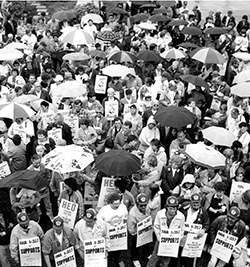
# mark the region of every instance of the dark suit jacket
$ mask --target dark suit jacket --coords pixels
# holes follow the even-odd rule
[[[224,16],[222,20],[223,25],[227,27],[231,21],[234,25],[235,27],[236,24],[235,17],[232,16],[232,18],[231,16],[227,23],[227,24],[226,26],[227,16]]]
[[[153,116],[152,109],[150,108],[148,109],[146,109],[143,114],[142,117],[142,122],[144,128],[147,124],[148,119],[152,114]]]
[[[46,90],[42,89],[41,90],[40,99],[46,100],[47,101],[51,103],[52,103],[52,100],[49,94]],[[33,92],[32,93],[32,94],[37,95],[35,91]]]

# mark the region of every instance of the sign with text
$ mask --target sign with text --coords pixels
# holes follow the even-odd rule
[[[55,142],[56,144],[59,139],[62,139],[62,129],[60,128],[56,128],[58,129],[53,129],[48,131],[48,137],[53,139]]]
[[[74,248],[73,246],[55,254],[54,256],[55,262],[55,266],[58,267],[76,267],[76,262]]]
[[[115,191],[114,183],[116,179],[112,178],[103,177],[101,187],[101,189],[98,201],[98,207],[103,207],[106,203],[106,199],[109,194]]]
[[[212,255],[227,263],[228,263],[230,259],[234,248],[238,239],[239,238],[221,231],[218,231],[214,242],[210,253]]]
[[[19,250],[20,260],[21,266],[42,266],[41,253],[41,246],[39,237],[34,237],[32,238],[24,239],[20,239],[19,242]]]
[[[236,199],[238,199],[239,196],[247,190],[250,189],[250,183],[241,182],[235,181],[233,180],[232,182],[230,194],[230,200],[231,202]]]
[[[152,221],[152,217],[150,216],[137,223],[137,240],[136,247],[139,247],[144,245],[153,241],[153,234]]]
[[[95,88],[94,86],[95,93],[101,94],[105,94],[106,92],[106,90],[108,78],[107,76],[100,75],[96,75],[95,84]]]
[[[64,220],[64,224],[70,228],[73,229],[74,227],[76,217],[78,209],[78,204],[73,202],[68,201],[64,199],[61,199],[61,201],[59,209],[58,216],[59,216]]]
[[[113,121],[115,117],[118,117],[118,113],[119,109],[118,105],[118,101],[106,101],[105,104],[105,116],[107,120],[112,121]]]
[[[2,178],[7,176],[7,175],[11,174],[9,166],[7,162],[5,161],[1,163],[0,164],[0,179],[2,179]]]
[[[192,233],[188,233],[187,236],[185,244],[182,251],[182,256],[192,258],[201,257],[202,252],[207,236],[207,234],[205,234],[200,238],[197,237],[197,234]]]
[[[177,258],[178,256],[179,247],[180,243],[181,235],[181,230],[179,229],[170,229],[166,230],[162,230],[159,244],[158,252],[158,256],[170,257],[174,257]]]
[[[121,224],[118,226],[114,227],[110,226],[108,232],[109,230],[110,246],[109,251],[116,251],[123,250],[127,250],[127,224],[125,223],[126,224]]]
[[[79,117],[77,116],[64,116],[64,122],[70,126],[71,127],[72,135],[74,136],[76,132],[79,128]]]
[[[84,205],[96,205],[98,201],[98,196],[96,196],[95,192],[94,187],[93,185],[87,182],[85,182],[84,187]]]
[[[107,260],[105,256],[105,239],[103,238],[99,238],[101,239],[85,240],[84,243],[84,262],[85,266],[92,267],[103,267],[107,266]]]
[[[185,222],[184,226],[184,230],[185,232],[197,234],[202,228],[202,225],[200,224],[189,223]]]

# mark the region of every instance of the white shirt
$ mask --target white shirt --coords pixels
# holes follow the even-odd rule
[[[90,26],[88,24],[84,26],[84,31],[88,32],[94,39],[94,37],[95,33],[97,33],[97,29],[95,25],[94,24]]]
[[[62,244],[63,236],[63,232],[62,232],[59,234],[58,234],[54,231],[55,236],[60,244],[61,246]]]
[[[199,212],[199,208],[197,211],[192,211],[192,210],[190,207],[187,212],[187,215],[186,222],[190,223],[194,223],[194,222],[196,219]]]

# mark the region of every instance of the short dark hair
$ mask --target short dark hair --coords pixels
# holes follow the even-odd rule
[[[41,156],[37,154],[34,154],[32,157],[31,161],[32,160],[33,161],[42,159],[41,158]]]
[[[116,179],[114,183],[115,187],[117,187],[120,191],[122,193],[124,193],[127,187],[127,183],[125,179],[117,179],[117,181]]]
[[[114,147],[114,140],[111,138],[107,138],[104,143],[104,147],[106,148],[113,149]]]
[[[70,177],[70,178],[65,179],[64,182],[66,185],[70,187],[73,191],[77,191],[77,183],[75,179]]]
[[[161,143],[159,139],[154,138],[154,139],[151,140],[150,143],[152,146],[155,146],[159,149],[161,147]]]
[[[79,99],[78,99],[74,101],[74,105],[79,105],[80,103],[82,107],[82,101]]]
[[[121,200],[121,197],[118,193],[114,192],[115,193],[110,193],[107,198],[107,202],[108,204],[112,204],[114,201]]]
[[[92,97],[96,96],[96,93],[92,91],[91,91],[89,92],[88,92],[87,96],[88,98],[92,98]]]
[[[37,135],[44,135],[46,138],[48,135],[47,131],[43,129],[39,129],[37,132]]]
[[[86,125],[87,127],[90,126],[91,122],[89,119],[85,118],[86,119],[80,119],[79,122],[79,126],[82,125]]]
[[[20,145],[22,140],[20,135],[16,134],[12,137],[12,140],[14,144],[14,145],[19,146]]]
[[[46,107],[49,107],[49,103],[45,101],[43,101],[39,104]]]
[[[135,135],[128,135],[127,139],[127,143],[129,143],[133,141],[138,141],[138,137]]]
[[[125,121],[124,124],[124,126],[128,126],[131,130],[132,127],[132,125],[131,121]]]

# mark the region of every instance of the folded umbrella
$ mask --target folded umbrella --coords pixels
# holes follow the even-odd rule
[[[104,173],[109,176],[128,176],[134,173],[138,170],[140,169],[141,164],[140,159],[136,156],[126,151],[122,150],[111,150],[106,153],[104,153],[97,157],[96,162],[96,168],[103,172]]]
[[[185,153],[190,160],[196,164],[206,168],[211,168],[216,169],[225,167],[226,159],[222,154],[213,148],[202,144],[197,143],[199,144],[190,144],[186,145]]]
[[[181,32],[181,33],[194,36],[198,36],[202,35],[202,32],[199,28],[195,27],[185,27]]]
[[[128,52],[124,51],[117,51],[119,52],[112,53],[112,54],[107,56],[108,60],[112,60],[118,62],[128,62],[133,63],[137,60],[136,56],[135,56],[132,54]]]
[[[199,49],[192,51],[191,57],[196,60],[201,62],[205,64],[213,63],[222,64],[226,62],[226,61],[222,54],[220,54],[217,50],[210,48],[202,48],[200,49]]]
[[[32,109],[25,105],[16,103],[8,103],[6,104],[1,104],[0,107],[0,117],[3,118],[9,118],[13,120],[17,119],[18,118],[28,118],[32,117],[35,113]]]
[[[25,188],[37,191],[49,185],[45,177],[43,177],[43,173],[39,171],[23,170],[21,171],[17,171],[11,174],[0,180],[0,188],[13,188],[11,187],[20,188]]]
[[[175,48],[172,48],[172,49],[165,51],[161,54],[159,55],[163,58],[168,59],[178,59],[185,58],[187,56],[185,52],[182,51]]]
[[[212,126],[202,130],[203,136],[203,137],[211,142],[215,145],[230,147],[232,146],[232,144],[236,139],[234,135],[230,132],[224,128],[220,127]]]
[[[198,86],[206,88],[209,88],[209,85],[201,78],[197,76],[193,75],[181,75],[180,77],[182,80],[192,84]]]
[[[136,55],[136,56],[138,60],[142,60],[148,62],[157,62],[161,61],[161,59],[160,54],[159,56],[156,52],[149,50],[145,50],[138,52]]]
[[[123,65],[122,65],[116,64],[118,65],[110,65],[104,68],[102,71],[103,74],[111,77],[120,77],[125,78],[127,74],[128,75],[131,72],[129,68]]]
[[[187,109],[183,107],[168,106],[161,109],[157,111],[154,117],[156,121],[160,123],[163,126],[167,126],[172,127],[176,129],[180,129],[185,126],[189,124],[193,124],[196,120],[196,116]]]
[[[231,94],[236,95],[242,97],[250,97],[250,82],[242,82],[244,83],[240,83],[235,85],[231,87]]]

